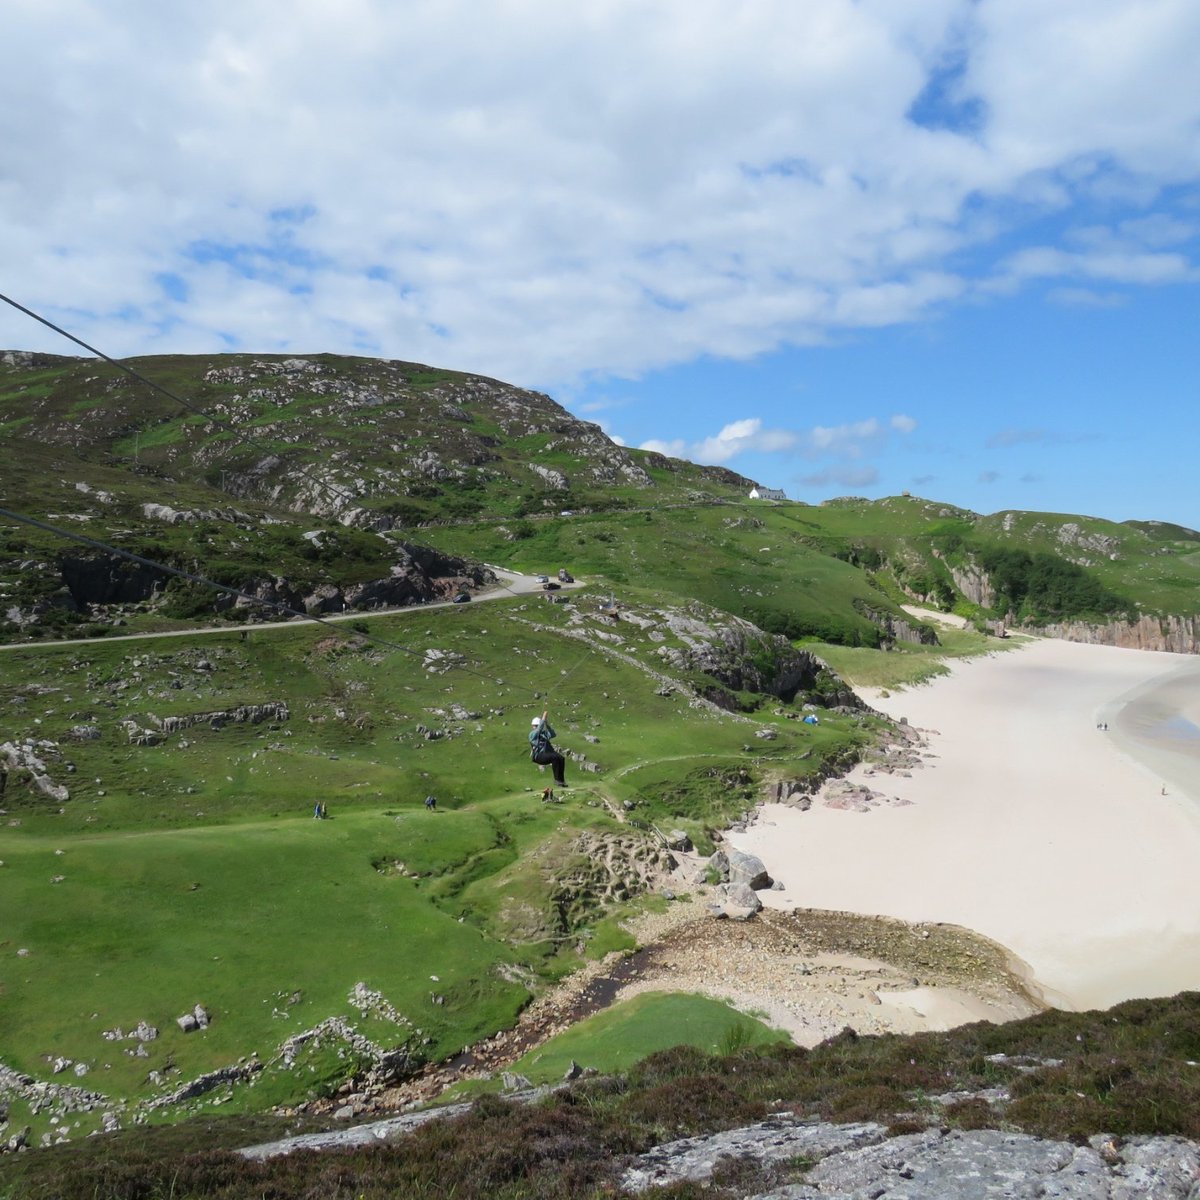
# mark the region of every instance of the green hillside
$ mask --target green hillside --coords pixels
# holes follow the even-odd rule
[[[760,695],[753,718],[691,703],[693,680],[686,672],[664,689],[662,649],[682,646],[670,603],[627,600],[619,633],[613,632],[595,593],[574,592],[565,605],[519,596],[374,619],[365,638],[312,627],[8,650],[0,654],[0,696],[8,746],[29,748],[40,767],[8,766],[3,797],[6,840],[0,899],[6,917],[0,1017],[0,1062],[42,1078],[55,1060],[82,1068],[70,1083],[107,1098],[68,1124],[74,1137],[99,1128],[104,1112],[164,1119],[211,1110],[255,1110],[326,1094],[371,1057],[352,1038],[325,1034],[288,1059],[286,1039],[340,1020],[375,1047],[401,1048],[408,1070],[442,1059],[511,1024],[531,994],[593,954],[629,943],[614,921],[641,898],[646,870],[661,852],[649,826],[685,830],[699,846],[749,806],[766,779],[803,779],[866,743],[875,722],[851,713],[829,712],[815,728],[794,719],[807,692],[788,703]],[[543,774],[528,759],[529,714],[547,707],[564,746],[580,755],[560,804],[542,802]],[[183,1082],[238,1061],[256,1065],[246,1079],[159,1107]],[[58,1110],[9,1099],[10,1121],[31,1123],[39,1137]],[[106,1042],[103,1031],[131,1031],[141,1021],[159,1030],[151,1042]],[[175,1018],[203,1004],[213,1023],[200,1033],[184,1033]],[[720,614],[692,605],[687,635]],[[364,1011],[354,1005],[363,990],[382,999]],[[609,866],[595,870],[598,847]]]
[[[620,919],[662,899],[663,831],[685,833],[702,852],[775,784],[802,788],[854,761],[884,727],[806,647],[826,647],[849,679],[898,686],[936,671],[945,657],[987,650],[989,622],[1112,621],[1147,612],[1194,616],[1200,609],[1200,535],[1177,526],[1030,513],[977,514],[912,496],[805,504],[749,501],[743,477],[621,447],[544,396],[480,377],[413,364],[329,357],[215,356],[136,359],[136,368],[189,402],[185,405],[99,362],[34,355],[0,366],[0,508],[0,674],[0,858],[0,1065],[37,1082],[0,1081],[2,1119],[40,1139],[79,1138],[103,1128],[302,1105],[365,1078],[407,1078],[514,1025],[528,1001],[591,958],[632,945]],[[547,708],[567,750],[570,790],[544,803],[547,775],[528,761],[529,717]],[[904,606],[918,602],[972,617],[975,628],[938,637]],[[554,594],[496,582],[502,567],[531,576],[569,570],[581,583]],[[328,620],[267,627],[282,603]],[[178,1020],[199,1006],[209,1024],[186,1033]],[[253,595],[236,603],[207,580]],[[472,603],[432,605],[464,591]],[[40,1083],[63,1089],[43,1104]]]

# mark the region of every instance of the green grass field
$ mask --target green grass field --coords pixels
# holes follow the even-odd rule
[[[129,642],[11,649],[0,653],[0,702],[6,715],[4,740],[44,742],[46,773],[71,796],[55,802],[12,773],[2,803],[0,1054],[7,1065],[46,1079],[56,1058],[72,1063],[57,1079],[121,1101],[145,1101],[207,1071],[255,1057],[268,1066],[251,1085],[224,1086],[153,1119],[213,1110],[243,1111],[296,1102],[330,1089],[356,1067],[355,1051],[332,1043],[308,1048],[290,1071],[272,1064],[285,1040],[332,1017],[346,1018],[378,1047],[406,1046],[414,1061],[440,1059],[511,1024],[531,993],[593,953],[630,944],[613,923],[622,910],[576,895],[566,909],[551,898],[580,861],[579,835],[634,834],[649,824],[688,829],[698,841],[750,806],[763,779],[812,770],[870,737],[869,722],[834,714],[816,728],[789,719],[777,700],[746,716],[693,707],[684,688],[663,696],[659,648],[674,637],[646,600],[616,636],[593,616],[597,601],[581,592],[569,606],[521,598],[372,619],[369,631],[389,645],[365,642],[352,631],[304,627]],[[529,716],[548,707],[562,744],[600,765],[595,775],[568,764],[572,788],[559,806],[540,802],[546,776],[528,760]],[[288,707],[257,724],[201,720],[145,746],[130,740],[162,722],[282,702]],[[349,999],[358,983],[385,998],[391,1016],[357,1013]],[[104,1031],[130,1031],[143,1020],[160,1031],[137,1057],[137,1042],[105,1040]],[[199,1003],[213,1016],[207,1030],[184,1034],[175,1021]],[[26,1114],[17,1102],[12,1120],[28,1117],[39,1135],[52,1113]],[[76,1119],[78,1134],[99,1122],[98,1112]],[[312,819],[315,803],[327,805],[329,820]]]
[[[704,1053],[721,1054],[739,1049],[791,1043],[788,1036],[722,1002],[691,994],[647,992],[589,1017],[518,1060],[511,1069],[537,1084],[561,1081],[572,1062],[605,1075],[625,1071],[650,1054],[680,1045],[691,1046]]]

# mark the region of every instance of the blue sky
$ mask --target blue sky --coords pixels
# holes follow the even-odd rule
[[[725,465],[804,500],[910,491],[981,511],[1022,508],[1200,524],[1200,494],[1192,483],[1199,413],[1200,7],[1192,0],[884,0],[578,0],[297,0],[158,4],[143,0],[9,0],[0,91],[0,289],[114,355],[233,350],[361,353],[471,370],[546,391],[620,440]],[[0,347],[71,352],[71,346],[12,310],[0,308]]]

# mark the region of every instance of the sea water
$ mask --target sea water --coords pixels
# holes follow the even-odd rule
[[[1200,660],[1192,660],[1180,666],[1169,667],[1164,673],[1121,696],[1100,715],[1100,721],[1107,724],[1119,747],[1142,765],[1145,769],[1161,778],[1160,787],[1185,793],[1200,804]]]

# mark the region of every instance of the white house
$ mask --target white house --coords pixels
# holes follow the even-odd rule
[[[748,498],[753,500],[758,499],[782,500],[786,499],[785,492],[781,489],[770,488],[759,486],[755,486],[750,492]]]

